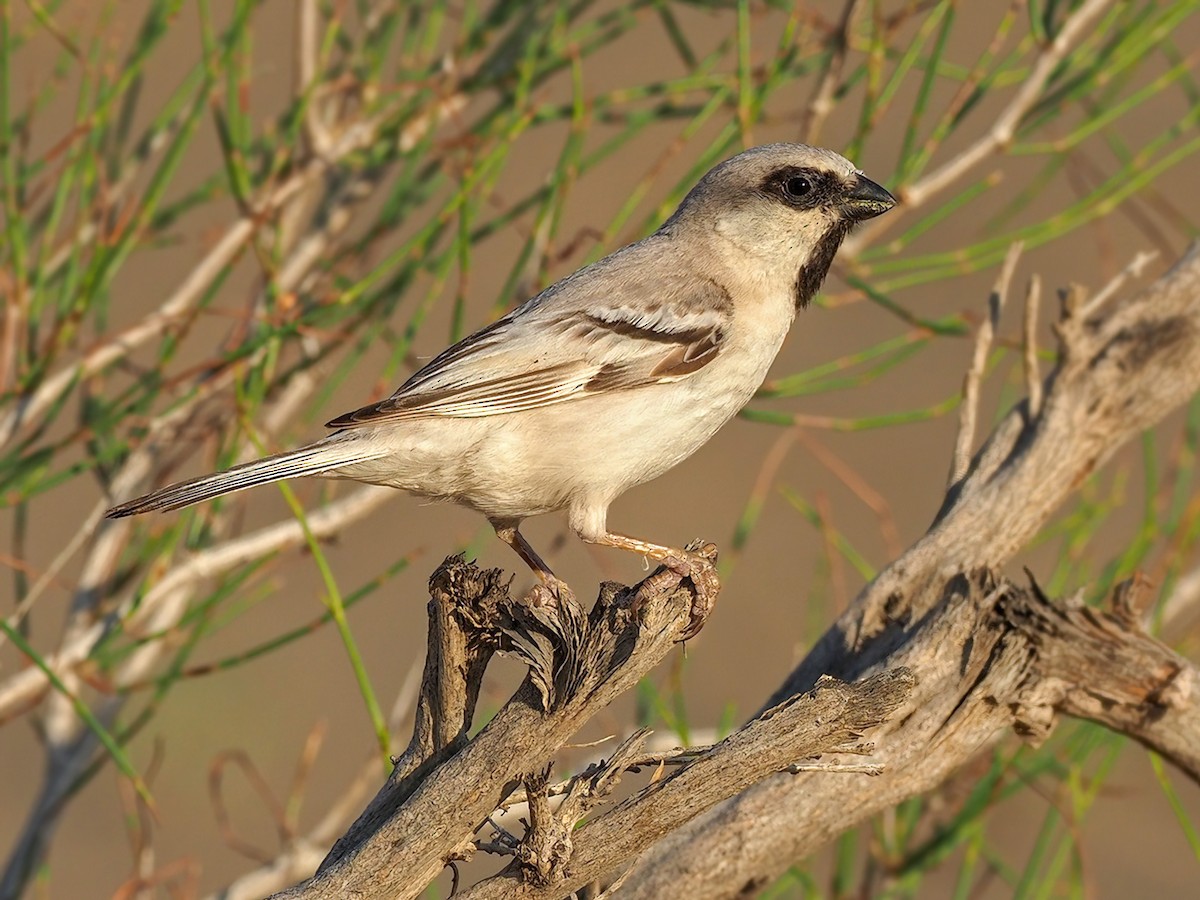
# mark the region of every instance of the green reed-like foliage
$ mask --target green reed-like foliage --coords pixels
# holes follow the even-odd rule
[[[0,1],[0,295],[0,503],[5,509],[6,651],[57,674],[53,622],[37,623],[40,597],[105,535],[98,513],[114,494],[167,478],[181,435],[208,465],[229,465],[254,444],[284,445],[320,414],[373,347],[385,346],[381,391],[413,370],[416,348],[458,339],[573,267],[653,228],[708,166],[746,145],[769,139],[812,139],[867,160],[902,200],[990,129],[1082,3],[1035,0],[977,7],[952,0],[862,2],[846,23],[796,3],[615,2],[312,2],[281,12],[257,1],[152,0],[129,22],[131,4]],[[860,411],[881,384],[901,384],[949,340],[964,349],[984,283],[1014,241],[1049,249],[1118,217],[1134,222],[1148,246],[1176,247],[1197,228],[1195,213],[1163,183],[1200,152],[1195,2],[1115,2],[1057,64],[1007,140],[949,187],[864,230],[844,255],[818,314],[838,317],[865,300],[880,326],[853,351],[772,377],[743,417],[770,427],[861,432],[864,441],[944,416],[959,404],[957,372],[939,393],[838,417],[810,415],[800,399],[837,392]],[[335,623],[358,681],[368,722],[386,752],[387,730],[345,613],[407,566],[414,548],[400,548],[372,574],[334,577],[299,501],[288,499],[323,575],[329,611],[240,652],[197,664],[196,652],[266,596],[273,549],[188,587],[183,611],[166,626],[126,628],[182,559],[229,542],[232,500],[131,526],[111,552],[108,575],[66,586],[73,600],[65,635],[91,621],[104,626],[82,652],[94,687],[82,691],[53,676],[102,750],[71,777],[68,795],[110,761],[147,790],[120,746],[155,718],[179,682],[225,672]],[[1052,806],[1027,861],[1004,860],[988,839],[987,819],[997,805],[1035,780],[1082,818],[1116,757],[1121,742],[1077,725],[1036,751],[1003,749],[950,816],[920,798],[840,839],[827,889],[801,863],[771,896],[921,896],[922,879],[937,866],[957,866],[957,897],[987,878],[1001,878],[1019,897],[1079,892],[1081,869],[1069,822]],[[1138,568],[1158,572],[1166,595],[1200,541],[1195,482],[1200,402],[1182,424],[1145,437],[1140,471],[1096,476],[1040,540],[1059,550],[1050,591],[1086,585],[1093,600]],[[783,501],[828,549],[813,577],[806,641],[833,615],[828,573],[846,563],[863,579],[888,562],[828,520],[819,503],[770,477],[731,521],[733,558],[755,540],[763,506]],[[44,572],[29,566],[28,526],[65,492],[93,499]],[[690,730],[679,677],[640,694],[644,720]],[[1143,506],[1122,554],[1096,552],[1097,538],[1124,510],[1135,477]],[[600,180],[620,199],[581,233],[570,230],[582,188]],[[969,292],[953,315],[928,310],[928,287],[962,282]],[[1012,380],[1020,359],[1003,343],[992,359],[991,378]],[[152,276],[155,301],[131,310],[130,299],[169,256],[173,274]],[[1196,831],[1164,779],[1164,791],[1194,846]],[[548,161],[534,180],[517,176],[528,153]],[[1048,213],[1042,197],[1065,181],[1072,195]],[[662,58],[621,68],[651,40]],[[145,652],[159,654],[148,672],[127,668]],[[312,41],[291,41],[309,9]],[[1125,254],[1104,245],[1110,269],[1125,264]],[[478,262],[500,245],[504,264]]]

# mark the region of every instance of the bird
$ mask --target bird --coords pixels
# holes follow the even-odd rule
[[[632,551],[685,573],[694,572],[695,554],[609,530],[608,506],[628,489],[653,479],[688,458],[748,402],[763,382],[797,314],[808,306],[822,285],[842,241],[857,224],[892,209],[897,199],[835,151],[798,143],[774,143],[747,149],[709,169],[657,231],[557,281],[503,316],[444,350],[412,375],[389,397],[328,421],[332,433],[305,446],[161,488],[107,510],[108,518],[171,510],[262,484],[307,475],[394,487],[424,498],[453,501],[480,512],[546,586],[557,587],[557,578],[518,529],[530,517],[565,510],[570,528],[584,542]]]

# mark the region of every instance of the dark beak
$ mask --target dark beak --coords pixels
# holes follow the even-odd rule
[[[845,216],[856,221],[873,218],[887,211],[896,205],[896,199],[882,186],[859,174],[853,184],[842,196],[842,208]]]

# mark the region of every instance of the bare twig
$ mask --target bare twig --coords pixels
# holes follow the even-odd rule
[[[293,518],[214,546],[192,556],[184,563],[174,569],[152,589],[138,606],[130,626],[146,634],[155,634],[174,625],[184,610],[190,591],[207,579],[217,576],[248,561],[283,550],[303,546],[305,539],[301,525]],[[315,511],[309,517],[309,525],[318,540],[334,534],[371,512],[391,495],[385,488],[360,488],[342,499]],[[0,685],[0,721],[33,701],[50,687],[45,674],[37,668],[28,668],[16,673]],[[48,661],[61,677],[88,652],[90,647],[103,631],[104,623],[94,623],[93,628],[64,641]],[[123,667],[119,684],[136,683],[146,672],[145,661]]]
[[[861,4],[860,0],[846,0],[836,29],[827,41],[830,54],[821,79],[814,89],[804,114],[799,132],[804,143],[816,144],[825,120],[834,108],[834,94],[840,80],[849,48],[850,36]]]
[[[1023,247],[1022,242],[1016,242],[1009,248],[996,283],[989,297],[987,316],[978,329],[971,362],[964,379],[963,402],[960,407],[959,426],[947,485],[952,487],[962,479],[969,467],[975,436],[982,379],[986,370],[987,360],[1002,311],[1005,304],[1010,283]]]
[[[231,226],[213,248],[156,311],[146,316],[142,321],[89,351],[78,361],[46,378],[32,394],[21,399],[14,410],[0,420],[0,447],[12,440],[25,423],[38,421],[50,405],[76,382],[88,378],[183,320],[189,311],[203,296],[214,280],[231,264],[260,226],[313,180],[322,177],[327,167],[369,143],[376,133],[377,122],[371,120],[346,129],[329,153],[329,161],[314,159],[264,197],[251,215],[247,215]]]
[[[882,775],[885,767],[881,764],[873,764],[861,763],[855,764],[818,762],[810,762],[794,763],[784,770],[790,774],[799,774],[805,772],[845,773],[854,774],[864,774],[875,776]]]
[[[1162,607],[1160,620],[1163,634],[1173,638],[1181,637],[1200,620],[1200,566],[1194,566],[1179,577],[1170,595],[1166,599]]]
[[[954,158],[904,190],[905,204],[916,207],[962,178],[965,174],[994,153],[1007,147],[1014,137],[1020,122],[1040,97],[1047,81],[1069,51],[1092,27],[1113,0],[1086,0],[1063,23],[1049,44],[1043,47],[1028,77],[1022,81],[1019,89],[1004,111],[997,117],[988,133]]]
[[[286,887],[314,871],[332,843],[358,811],[370,788],[377,783],[379,770],[378,748],[373,745],[367,758],[334,803],[325,811],[320,820],[305,836],[292,838],[278,855],[265,865],[241,875],[214,895],[209,895],[205,900],[255,900]],[[421,667],[418,663],[411,668],[393,704],[389,717],[389,731],[394,734],[413,709],[419,688]]]
[[[628,876],[631,872],[632,868],[627,869],[602,892],[596,896],[596,900],[608,900],[614,896],[624,884]]]
[[[1140,277],[1151,263],[1158,258],[1158,252],[1139,252],[1130,263],[1098,292],[1085,303],[1080,313],[1083,319],[1090,318],[1102,309],[1104,305],[1116,295],[1129,279],[1135,279]]]
[[[961,180],[985,160],[1005,148],[1011,143],[1022,120],[1038,101],[1049,79],[1069,52],[1099,19],[1113,0],[1086,0],[1064,22],[1052,40],[1041,48],[1028,77],[1024,79],[1008,106],[996,117],[992,126],[982,137],[940,167],[900,191],[900,212],[918,209],[930,199]],[[843,253],[851,258],[904,217],[894,213],[850,236],[843,245]]]
[[[1030,278],[1026,291],[1023,316],[1023,370],[1031,419],[1036,419],[1040,412],[1042,404],[1042,384],[1038,362],[1037,331],[1038,326],[1041,283],[1039,276],[1035,272]]]
[[[878,520],[880,533],[887,551],[892,556],[898,555],[903,549],[895,519],[887,499],[842,457],[811,436],[802,428],[797,427],[797,439],[814,458],[868,507]]]
[[[332,140],[323,120],[323,105],[313,91],[318,71],[320,43],[320,14],[316,0],[300,0],[298,11],[296,62],[296,97],[306,98],[304,121],[306,135],[315,154],[319,157],[325,157],[330,151]]]
[[[684,766],[711,749],[711,745],[697,745],[688,747],[676,747],[671,750],[641,753],[620,761],[624,771],[636,773],[644,768],[652,766]],[[587,779],[603,770],[612,770],[618,755],[614,754],[613,758],[590,765],[579,774],[547,786],[545,790],[547,796],[554,797],[566,794],[579,778]],[[507,814],[519,813],[521,807],[528,804],[528,799],[523,789],[514,793],[497,806],[497,811]],[[643,741],[650,736],[643,729],[621,743],[625,747],[633,737],[638,737]]]

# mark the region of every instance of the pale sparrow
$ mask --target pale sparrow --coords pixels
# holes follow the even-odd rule
[[[621,548],[675,563],[689,558],[683,551],[610,532],[606,522],[607,507],[623,492],[668,470],[695,452],[749,400],[763,381],[798,311],[807,305],[819,288],[843,239],[856,223],[891,209],[895,198],[832,150],[781,142],[745,151],[709,170],[658,231],[564,278],[496,321],[448,348],[409,378],[390,398],[332,419],[333,433],[307,446],[154,491],[109,510],[109,518],[173,509],[253,486],[311,474],[396,487],[421,496],[456,501],[479,511],[544,581],[554,584],[552,573],[517,529],[524,518],[566,508],[572,530],[584,541]]]

